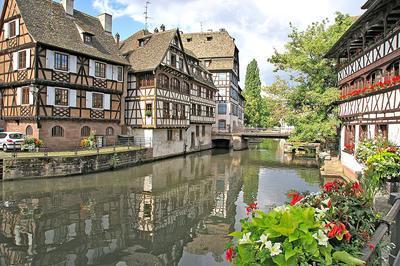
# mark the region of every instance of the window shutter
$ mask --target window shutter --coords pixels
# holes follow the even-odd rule
[[[111,94],[104,94],[104,100],[103,98],[104,102],[104,109],[109,110],[110,110],[110,105],[111,107],[110,98],[111,100],[110,95]]]
[[[47,105],[55,105],[55,88],[53,87],[47,87]]]
[[[76,107],[77,105],[77,94],[76,90],[69,90],[69,106],[72,107]]]
[[[113,79],[113,65],[107,64],[106,67],[106,79],[111,80]]]
[[[17,101],[17,105],[21,105],[22,103],[22,89],[23,88],[19,87],[17,89],[17,99],[16,99]]]
[[[31,51],[32,50],[28,49],[26,51],[26,68],[31,68]]]
[[[16,35],[17,37],[20,33],[20,20],[18,19],[15,20],[16,30]]]
[[[9,23],[4,23],[3,29],[4,31],[4,39],[8,39],[9,37]]]
[[[13,63],[12,61],[13,67],[14,72],[16,70],[18,70],[18,52],[14,52],[13,55],[13,61],[12,59]]]
[[[95,61],[90,59],[89,62],[89,75],[93,77],[95,76]]]
[[[46,53],[46,68],[50,69],[54,69],[54,52],[52,50],[48,50],[47,48]]]
[[[33,87],[29,87],[29,104],[32,105],[34,104],[34,100]]]
[[[71,55],[69,57],[69,72],[73,73],[77,73],[77,56]]]
[[[88,92],[87,90],[86,95],[86,108],[92,108],[92,92]]]
[[[113,71],[112,80],[113,80],[117,81],[118,75],[118,66],[114,66],[112,67]]]

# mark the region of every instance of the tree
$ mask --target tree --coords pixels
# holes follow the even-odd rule
[[[265,125],[265,119],[267,115],[268,110],[264,100],[261,95],[261,83],[259,69],[257,61],[254,59],[248,64],[247,68],[245,80],[245,85],[244,96],[246,101],[245,106],[245,120],[247,125],[254,127],[261,127]]]
[[[290,75],[290,79],[293,84],[287,96],[288,118],[288,122],[297,127],[291,139],[295,141],[314,142],[318,142],[335,141],[339,122],[333,103],[338,99],[339,93],[336,87],[336,74],[334,61],[323,57],[327,52],[351,25],[352,19],[347,15],[337,13],[334,24],[330,25],[328,20],[311,24],[305,31],[301,31],[292,25],[289,37],[289,41],[285,46],[285,51],[281,53],[275,50],[274,55],[268,60],[276,66],[275,71],[284,71]]]
[[[278,76],[275,82],[268,86],[263,87],[262,89],[265,100],[264,100],[268,105],[269,115],[265,118],[266,122],[265,123],[269,126],[282,126],[281,122],[286,122],[288,113],[289,112],[287,102],[287,96],[290,92],[290,87],[287,81],[283,79]]]

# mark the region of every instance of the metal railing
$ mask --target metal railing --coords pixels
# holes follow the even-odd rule
[[[108,142],[112,143],[111,145],[107,145],[103,146],[98,143],[92,147],[86,147],[78,146],[66,150],[58,151],[54,151],[54,148],[44,145],[31,151],[22,151],[19,149],[14,148],[10,151],[11,157],[15,158],[20,157],[39,157],[62,156],[78,155],[97,154],[111,152],[116,152],[125,150],[147,148],[152,148],[152,139],[150,138],[139,137],[129,136],[119,136],[111,141],[108,138]]]
[[[377,255],[374,247],[379,246],[385,239],[385,237],[388,233],[390,236],[390,242],[395,245],[391,250],[389,257],[389,265],[400,265],[400,200],[400,192],[391,192],[389,202],[392,206],[390,210],[384,218],[380,222],[372,238],[368,244],[362,251],[362,255],[361,259],[367,263],[366,265],[374,265],[374,261]],[[392,191],[398,191],[396,189]]]

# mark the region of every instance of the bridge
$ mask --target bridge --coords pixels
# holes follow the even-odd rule
[[[293,127],[277,127],[273,128],[244,128],[240,130],[230,132],[226,130],[220,130],[212,132],[212,139],[214,147],[227,147],[232,148],[235,150],[242,150],[247,148],[249,139],[261,138],[282,139],[288,139],[293,131]]]

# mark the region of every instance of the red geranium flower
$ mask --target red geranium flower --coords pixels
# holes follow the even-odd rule
[[[291,202],[290,203],[291,206],[293,206],[305,197],[296,192],[292,192],[288,194],[288,197],[292,198]]]
[[[344,235],[346,240],[349,241],[350,241],[350,240],[352,236],[350,233],[351,232],[348,232]]]
[[[370,242],[367,244],[370,249],[373,250],[375,249],[375,245]]]
[[[234,252],[232,247],[231,247],[227,249],[225,255],[225,257],[227,261],[232,262],[232,260]]]
[[[247,215],[248,215],[253,212],[253,211],[257,209],[257,203],[253,203],[249,204],[246,208],[246,211]]]

